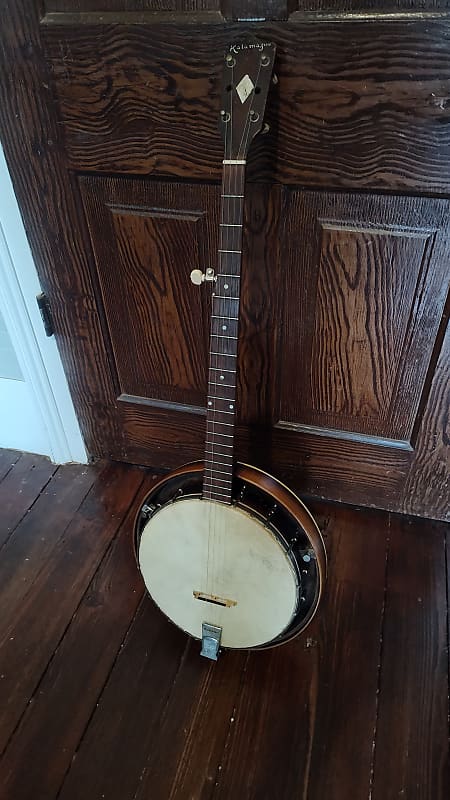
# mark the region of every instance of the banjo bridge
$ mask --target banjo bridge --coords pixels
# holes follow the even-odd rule
[[[224,607],[232,607],[237,605],[237,601],[229,599],[223,598],[219,596],[212,594],[205,593],[198,591],[193,591],[193,595],[196,599],[216,605]]]

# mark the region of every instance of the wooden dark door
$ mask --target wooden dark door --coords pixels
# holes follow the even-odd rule
[[[238,457],[269,469],[302,493],[449,519],[449,335],[447,331],[450,239],[450,27],[444,3],[430,2],[430,15],[419,4],[321,3],[118,0],[8,0],[2,3],[1,135],[43,285],[51,300],[58,340],[89,452],[164,469],[203,456],[209,293],[190,284],[190,269],[215,264],[222,144],[218,129],[222,53],[230,39],[253,34],[276,41],[278,83],[268,101],[269,134],[257,138],[249,156],[245,227],[239,387]]]

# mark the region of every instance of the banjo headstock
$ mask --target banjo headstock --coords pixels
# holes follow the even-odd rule
[[[220,125],[224,139],[226,160],[245,160],[252,140],[261,131],[268,92],[272,77],[276,49],[274,44],[269,42],[253,40],[248,42],[235,42],[230,45],[224,55],[223,88]]]

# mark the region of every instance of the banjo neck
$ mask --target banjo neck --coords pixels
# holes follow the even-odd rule
[[[223,164],[219,237],[218,266],[212,295],[206,427],[205,460],[203,498],[231,504],[232,488],[236,402],[236,387],[239,323],[243,217],[245,176],[245,159],[224,159]]]
[[[252,41],[231,43],[224,58],[220,126],[224,141],[219,243],[216,274],[211,267],[203,276],[198,270],[190,274],[194,282],[208,281],[213,287],[211,314],[204,481],[202,498],[231,505],[232,494],[234,439],[236,404],[236,380],[238,347],[242,238],[246,159],[251,142],[262,129],[267,96],[272,78],[275,50],[273,42]]]

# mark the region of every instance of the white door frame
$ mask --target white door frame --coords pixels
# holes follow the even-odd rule
[[[86,464],[87,456],[54,337],[46,337],[35,296],[41,292],[38,278],[2,149],[0,144],[0,298],[7,328],[12,339],[25,380],[29,383],[46,430],[49,444],[47,455],[56,463],[78,462]]]

